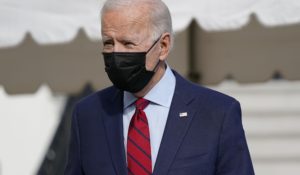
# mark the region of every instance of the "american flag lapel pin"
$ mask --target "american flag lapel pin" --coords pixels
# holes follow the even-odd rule
[[[188,116],[188,113],[186,112],[182,112],[180,113],[179,114],[180,118],[183,118]]]

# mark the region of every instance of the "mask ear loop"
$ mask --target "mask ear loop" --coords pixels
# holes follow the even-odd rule
[[[158,66],[160,62],[160,60],[159,60],[153,70],[155,73],[155,71]]]
[[[157,44],[160,39],[162,35],[161,34],[158,38],[146,52],[147,53]],[[159,60],[153,70],[154,72],[158,66],[160,62],[160,60]]]
[[[160,39],[162,35],[160,35],[156,41],[155,39],[155,41],[152,45],[146,52],[147,53],[157,44]]]

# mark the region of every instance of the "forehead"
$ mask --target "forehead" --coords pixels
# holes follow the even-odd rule
[[[150,20],[147,8],[142,6],[136,6],[138,7],[130,8],[123,8],[108,10],[104,12],[101,19],[102,31],[102,36],[105,37],[117,37],[121,36],[132,37],[137,37],[141,35],[144,35],[149,33]]]

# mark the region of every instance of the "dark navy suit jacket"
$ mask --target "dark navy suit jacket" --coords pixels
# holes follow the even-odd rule
[[[212,90],[190,83],[175,72],[176,86],[165,129],[154,168],[153,175],[252,175],[254,174],[241,120],[241,112],[239,102],[230,97]],[[78,103],[74,111],[70,143],[67,166],[66,165],[65,175],[127,175],[127,169],[124,144],[122,114],[123,116],[123,92],[113,87],[110,87],[87,97]],[[183,118],[178,115],[183,112],[187,112],[188,116]]]

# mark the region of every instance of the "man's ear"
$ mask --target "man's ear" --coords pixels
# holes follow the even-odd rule
[[[166,33],[162,34],[162,36],[160,42],[160,50],[161,50],[159,58],[161,61],[167,60],[166,59],[170,51],[171,45],[171,37],[170,33]]]

